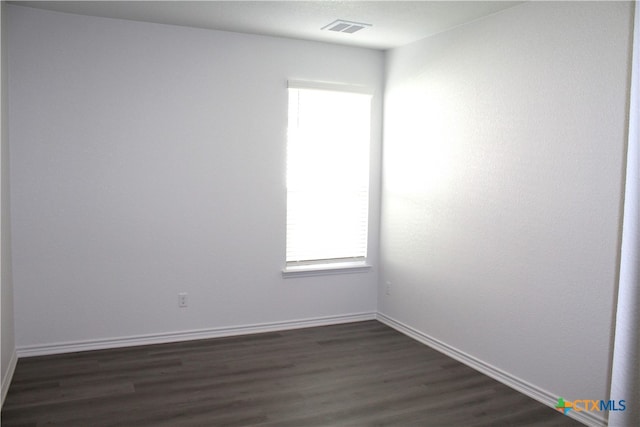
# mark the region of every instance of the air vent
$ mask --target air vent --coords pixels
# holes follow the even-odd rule
[[[327,30],[337,32],[349,33],[351,34],[361,30],[368,27],[372,26],[371,24],[361,23],[348,21],[339,19],[321,28],[323,30]]]

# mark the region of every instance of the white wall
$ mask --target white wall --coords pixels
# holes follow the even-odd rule
[[[381,89],[384,56],[381,52],[325,44],[73,15],[9,6],[9,49],[11,174],[16,337],[18,349],[82,341],[375,312],[377,272],[305,278],[282,279],[285,247],[285,152],[288,79],[335,81],[366,85],[376,90],[372,176],[379,172]],[[373,181],[371,248],[378,246],[378,183]],[[189,293],[189,308],[178,309],[178,292]],[[377,249],[370,255],[377,264]]]
[[[626,156],[626,168],[623,227],[621,249],[620,277],[618,289],[615,328],[615,338],[611,387],[611,399],[626,399],[631,402],[640,402],[640,230],[640,10],[636,7],[634,13],[634,25],[632,71],[629,108],[629,135]],[[625,411],[610,413],[609,422],[610,426],[640,426],[640,407],[636,404],[631,403]]]
[[[572,399],[607,399],[611,360],[611,348],[618,260],[632,18],[632,3],[610,2],[530,2],[388,53],[385,100],[380,311],[389,317],[532,386],[550,396]],[[386,281],[391,282],[390,295],[386,295]]]
[[[7,80],[8,76],[7,69],[6,46],[7,44],[5,2],[1,2],[0,7],[0,21],[1,25],[0,34],[1,57],[0,76],[0,97],[1,101],[0,116],[0,135],[1,139],[0,160],[0,204],[1,220],[0,229],[1,243],[0,247],[1,291],[1,356],[1,387],[2,404],[8,389],[16,362],[14,324],[13,287],[11,269],[11,242],[9,212],[9,164],[8,141]]]

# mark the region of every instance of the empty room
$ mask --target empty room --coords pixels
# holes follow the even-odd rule
[[[640,426],[640,282],[639,19],[633,1],[1,1],[1,130],[2,426],[60,426],[604,426]]]

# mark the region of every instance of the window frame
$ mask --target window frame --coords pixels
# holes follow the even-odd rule
[[[371,228],[371,154],[373,130],[373,111],[374,91],[365,86],[340,83],[313,81],[289,80],[287,84],[287,92],[290,89],[317,90],[333,92],[343,92],[370,96],[369,121],[369,133],[367,167],[368,171],[367,182],[367,234],[366,253],[365,257],[350,257],[334,259],[325,259],[304,261],[287,261],[285,255],[285,266],[282,271],[283,278],[340,274],[362,273],[369,271],[372,267],[369,263],[369,248]],[[286,145],[288,153],[289,140],[287,135]],[[287,201],[286,211],[288,215],[288,199]],[[287,102],[289,106],[290,97]],[[288,196],[288,187],[286,191]]]

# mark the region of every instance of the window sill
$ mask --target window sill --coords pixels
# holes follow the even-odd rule
[[[310,265],[292,266],[286,267],[282,272],[283,277],[286,278],[330,275],[341,274],[364,273],[369,271],[373,266],[360,262],[354,262],[352,263],[315,264]]]

